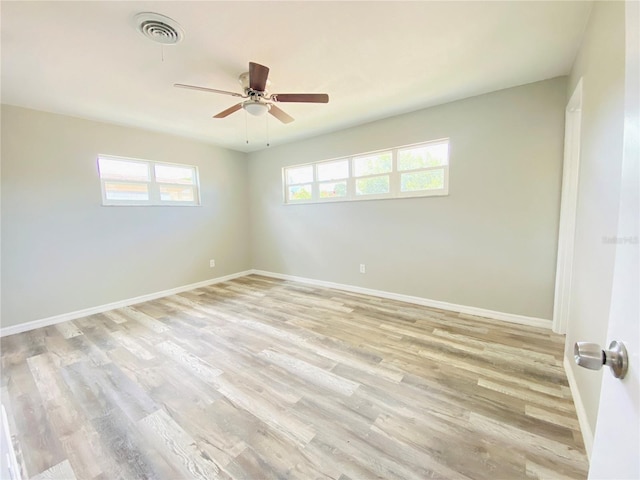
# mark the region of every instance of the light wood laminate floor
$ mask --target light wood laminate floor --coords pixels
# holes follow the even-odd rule
[[[379,298],[260,277],[255,275],[13,336],[2,338],[2,393],[24,478],[130,479],[145,478],[170,479],[410,479],[443,478],[451,479],[586,478],[587,463],[572,399],[562,365],[563,338],[546,330],[509,324]]]

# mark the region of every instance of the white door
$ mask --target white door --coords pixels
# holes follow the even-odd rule
[[[639,93],[640,77],[639,73],[640,43],[639,27],[640,21],[640,4],[635,1],[626,1],[626,59],[624,144],[618,231],[616,239],[616,257],[607,342],[615,340],[625,343],[629,356],[629,369],[623,381],[615,378],[608,372],[604,373],[589,475],[591,479],[640,479],[640,353],[639,266],[639,225],[640,217],[639,206],[640,152]]]

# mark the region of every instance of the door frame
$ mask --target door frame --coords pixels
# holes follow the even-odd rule
[[[565,135],[561,201],[558,240],[558,249],[552,329],[555,333],[566,334],[569,316],[573,268],[579,177],[583,79],[580,78],[567,105],[565,115]]]

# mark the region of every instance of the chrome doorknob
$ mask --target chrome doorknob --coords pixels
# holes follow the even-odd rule
[[[611,369],[614,376],[621,379],[625,376],[628,369],[628,355],[623,343],[615,341],[610,343],[609,350],[603,350],[598,344],[585,342],[576,342],[574,346],[574,357],[575,361],[578,365],[591,370],[599,370],[604,365],[608,365]]]
[[[600,345],[594,343],[580,342],[576,342],[574,348],[574,356],[575,360],[578,365],[588,369],[595,370],[600,370],[605,362],[605,355]]]

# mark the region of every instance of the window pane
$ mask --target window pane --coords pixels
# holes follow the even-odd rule
[[[389,193],[389,176],[379,176],[377,177],[373,177],[362,179],[356,180],[356,194],[361,195],[380,194]]]
[[[184,187],[169,185],[160,185],[159,188],[161,201],[188,202],[195,202],[195,197],[193,188],[189,187]]]
[[[144,184],[132,184],[109,182],[105,182],[105,189],[106,199],[111,200],[149,201],[148,185]]]
[[[319,190],[320,198],[330,198],[345,197],[347,193],[347,181],[342,181],[340,182],[328,182],[319,184]]]
[[[122,160],[118,160],[103,158],[98,158],[100,177],[103,178],[117,180],[149,181],[149,169],[147,163]]]
[[[311,183],[306,185],[299,185],[288,187],[288,191],[289,193],[288,197],[290,201],[305,200],[310,200],[312,197],[312,187]]]
[[[355,176],[357,177],[390,172],[392,168],[392,156],[391,152],[384,152],[378,154],[353,158]]]
[[[317,175],[319,181],[334,180],[346,178],[349,176],[349,169],[348,160],[336,161],[338,162],[322,163],[317,165]]]
[[[423,190],[444,189],[444,169],[438,169],[436,170],[431,170],[412,173],[406,173],[401,175],[401,191],[406,192]]]
[[[195,185],[195,169],[188,167],[183,167],[167,165],[163,165],[155,164],[155,171],[156,181],[159,183],[167,183],[180,184]]]
[[[448,164],[448,143],[437,144],[405,149],[398,151],[398,169],[399,171],[439,166]]]
[[[287,184],[297,184],[302,183],[313,182],[313,168],[312,164],[307,166],[292,168],[286,168],[286,174]]]

